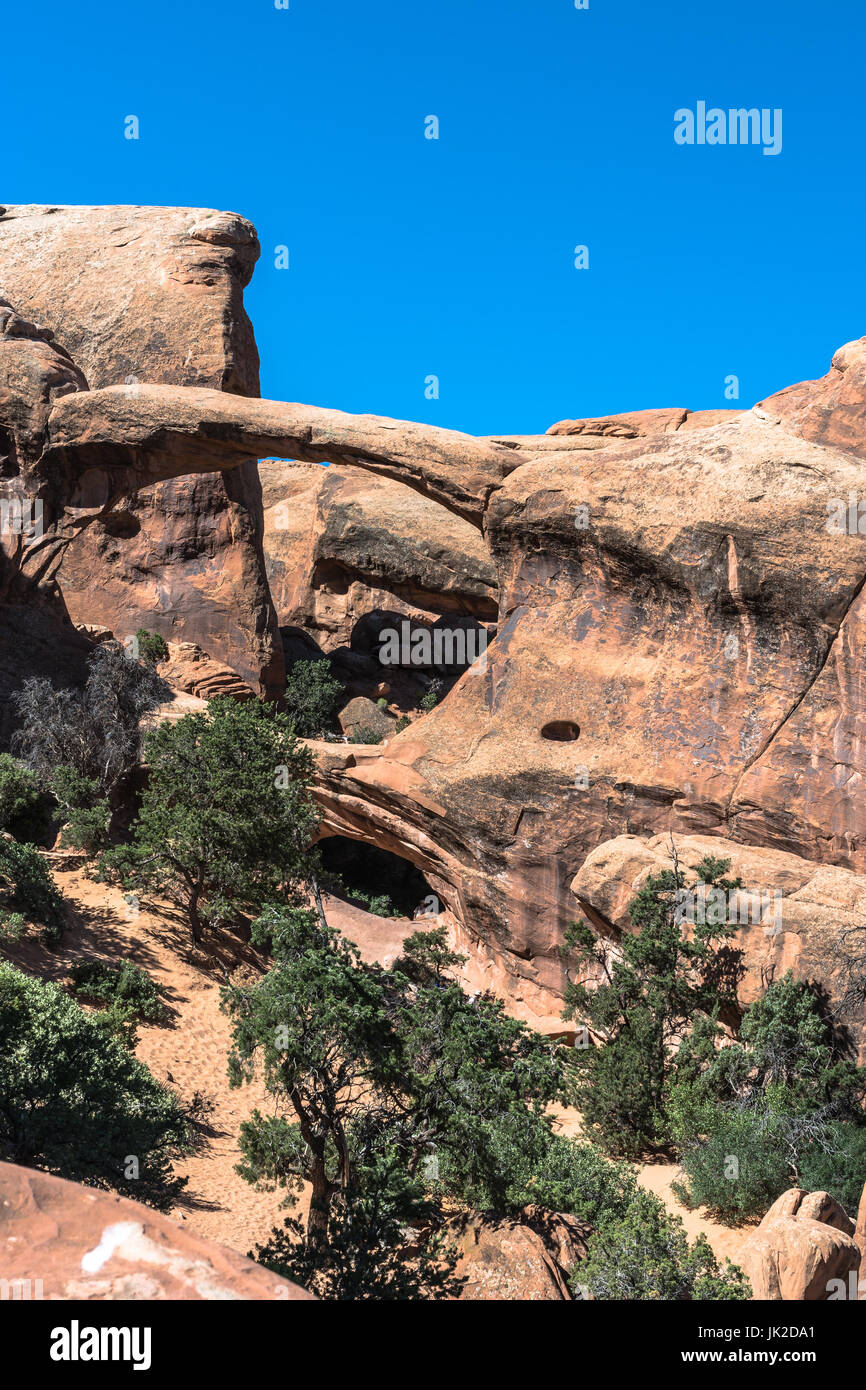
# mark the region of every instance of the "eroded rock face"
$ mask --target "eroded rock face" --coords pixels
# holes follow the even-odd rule
[[[456,1275],[467,1280],[459,1299],[473,1301],[568,1301],[573,1298],[567,1278],[585,1254],[589,1228],[574,1217],[528,1208],[524,1220],[488,1218],[476,1215],[455,1220],[451,1231],[459,1252]]]
[[[497,612],[496,577],[484,540],[475,526],[400,483],[345,467],[265,462],[260,465],[265,513],[265,550],[268,577],[281,626],[303,628],[326,653],[351,644],[360,619],[377,612],[393,614],[431,624],[443,614],[470,614],[493,621]]]
[[[588,853],[615,833],[701,833],[777,846],[814,861],[866,869],[859,700],[859,646],[854,620],[866,565],[861,537],[827,532],[827,499],[856,489],[863,474],[858,458],[805,440],[750,412],[708,428],[659,434],[578,453],[512,451],[517,465],[491,494],[483,520],[501,583],[500,629],[483,674],[467,673],[442,706],[392,741],[379,760],[322,781],[331,824],[355,819],[360,796],[392,834],[399,819],[402,844],[428,876],[439,867],[449,872],[449,906],[520,975],[557,994],[563,981],[556,951],[573,910],[567,887]],[[767,768],[801,721],[803,753],[798,766],[788,759],[770,810],[763,810]],[[810,702],[825,682],[830,687],[822,720],[810,719]]]
[[[252,225],[235,214],[179,208],[11,206],[0,217],[0,287],[22,315],[51,330],[94,388],[138,381],[199,385],[244,395],[258,395],[258,353],[242,298],[260,250]],[[57,576],[72,621],[103,624],[124,635],[144,626],[170,638],[195,642],[239,673],[254,691],[277,696],[283,681],[282,648],[264,574],[261,497],[253,460],[230,473],[175,478],[130,494],[110,517],[91,525],[66,550]]]
[[[822,1192],[805,1193],[799,1189],[789,1189],[772,1205],[753,1234],[744,1243],[736,1259],[751,1282],[754,1299],[765,1301],[826,1301],[855,1282],[860,1263],[860,1252],[852,1236],[852,1223],[830,1195]]]
[[[866,1274],[866,1184],[860,1201],[854,1237],[861,1254],[861,1264],[864,1274]]]
[[[86,380],[66,352],[53,341],[51,333],[27,321],[0,298],[0,740],[7,739],[14,720],[9,697],[27,675],[47,676],[75,683],[82,680],[89,641],[74,628],[64,608],[54,578],[63,548],[53,529],[69,489],[62,469],[49,480],[37,475],[50,411],[55,401],[66,393],[87,390]]]
[[[138,1203],[34,1170],[0,1162],[0,1281],[6,1298],[58,1300],[315,1300],[312,1295],[230,1250],[193,1234],[182,1224]]]

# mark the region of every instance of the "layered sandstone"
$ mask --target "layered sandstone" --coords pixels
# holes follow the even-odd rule
[[[129,492],[180,475],[239,466],[252,454],[331,462],[399,482],[480,529],[493,559],[499,598],[498,634],[486,657],[463,676],[442,704],[380,747],[359,751],[349,764],[327,754],[317,783],[325,833],[346,834],[393,850],[417,865],[513,995],[530,988],[554,1007],[564,982],[559,947],[575,906],[568,887],[590,852],[619,835],[701,835],[779,850],[814,864],[866,872],[862,602],[866,557],[859,531],[827,525],[835,500],[858,495],[863,459],[814,424],[826,418],[826,383],[800,388],[797,412],[750,410],[630,437],[593,435],[594,448],[575,447],[582,437],[483,440],[432,427],[279,402],[243,399],[213,390],[149,385],[71,391],[52,402],[31,479],[53,502],[60,530],[109,515]],[[846,429],[855,432],[863,343],[844,348]]]

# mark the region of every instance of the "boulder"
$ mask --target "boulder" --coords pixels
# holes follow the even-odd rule
[[[810,1301],[827,1301],[838,1286],[831,1283],[840,1279],[847,1290],[850,1275],[859,1271],[860,1252],[851,1234],[852,1224],[832,1197],[826,1193],[805,1193],[799,1189],[790,1189],[772,1205],[756,1229],[741,1246],[737,1260],[749,1279],[755,1300]]]
[[[243,307],[243,292],[260,252],[252,224],[231,213],[185,208],[7,206],[0,217],[0,287],[21,313],[51,331],[94,388],[120,383],[155,382],[208,386],[230,393],[258,395],[258,358],[252,328]],[[172,638],[196,642],[238,673],[254,691],[274,696],[281,692],[284,672],[282,649],[264,572],[261,497],[254,460],[231,473],[174,478],[131,493],[113,513],[84,530],[66,550],[57,574],[64,601],[75,623],[104,625],[124,634],[144,626]]]
[[[568,1283],[569,1275],[585,1254],[590,1229],[574,1217],[529,1209],[523,1220],[488,1217],[475,1214],[455,1218],[451,1224],[451,1233],[457,1246],[459,1257],[455,1273],[466,1280],[460,1299],[472,1301],[570,1301],[573,1296]]]
[[[395,717],[372,701],[364,697],[355,697],[340,711],[339,720],[343,732],[351,736],[361,730],[369,730],[385,739],[389,738],[395,730],[396,722]]]
[[[169,657],[158,664],[160,675],[171,685],[177,689],[205,700],[220,696],[229,696],[237,700],[244,701],[253,698],[252,692],[247,684],[227,665],[215,660],[194,643],[167,642]]]
[[[178,1222],[136,1202],[28,1168],[0,1162],[0,1298],[58,1300],[273,1300],[314,1300],[312,1295],[230,1250],[198,1236]]]

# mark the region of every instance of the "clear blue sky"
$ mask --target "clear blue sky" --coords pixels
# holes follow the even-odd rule
[[[4,15],[0,202],[179,204],[233,209],[256,223],[264,251],[246,298],[262,356],[263,395],[424,420],[480,433],[537,431],[564,417],[657,406],[724,407],[724,378],[738,375],[743,407],[793,380],[824,374],[835,346],[866,333],[864,117],[866,16],[862,0],[725,0],[595,0],[582,12],[569,0],[294,0],[284,12],[270,0],[146,0],[139,4],[50,2],[6,7]],[[776,158],[751,147],[677,147],[673,111],[701,101],[721,107],[783,108],[783,150]],[[573,269],[574,245],[590,246],[590,270]],[[123,139],[124,116],[140,117],[140,141]],[[274,246],[289,245],[291,269],[274,269]],[[439,116],[440,140],[424,139],[424,118]],[[424,399],[429,374],[440,377],[440,400]]]

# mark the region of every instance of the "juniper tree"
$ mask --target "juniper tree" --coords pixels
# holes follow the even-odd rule
[[[99,1014],[86,1012],[55,984],[42,982],[0,962],[0,1160],[36,1167],[97,1187],[120,1190],[132,1198],[164,1208],[171,1206],[187,1180],[172,1177],[172,1160],[189,1151],[192,1136],[180,1100],[162,1087],[146,1068],[110,1035]]]
[[[585,923],[574,924],[567,933],[564,952],[582,978],[568,980],[563,1017],[576,1020],[601,1037],[601,1044],[575,1051],[579,1104],[589,1129],[607,1151],[631,1158],[665,1146],[669,1139],[665,1108],[675,1049],[698,1015],[715,1020],[722,1009],[735,1009],[738,954],[723,946],[737,928],[709,914],[688,925],[682,909],[685,877],[675,861],[674,868],[649,877],[629,907],[633,931],[624,932],[614,955]],[[729,862],[704,860],[698,874],[708,886],[732,887],[734,882],[721,878]],[[598,982],[593,988],[588,972],[594,972]]]
[[[843,1200],[850,1204],[862,1189],[862,1170],[853,1190],[848,1170],[865,1151],[863,1101],[866,1090],[866,1071],[844,1055],[812,986],[788,973],[747,1009],[735,1040],[695,1062],[695,1038],[684,1040],[677,1061],[668,1109],[686,1180],[683,1191],[693,1203],[707,1205],[727,1221],[760,1214],[792,1183],[832,1182]]]
[[[500,1003],[469,998],[450,975],[461,958],[448,950],[443,928],[409,937],[393,970],[363,963],[356,948],[312,911],[271,909],[254,926],[254,939],[271,947],[276,964],[266,977],[248,989],[226,989],[223,1003],[234,1021],[230,1073],[233,1086],[251,1080],[259,1068],[276,1112],[266,1117],[257,1110],[241,1128],[242,1174],[248,1181],[284,1188],[291,1204],[304,1181],[311,1183],[312,1196],[306,1229],[277,1232],[261,1258],[302,1278],[315,1268],[319,1286],[340,1297],[357,1284],[358,1261],[364,1262],[373,1286],[394,1288],[393,1240],[405,1249],[407,1225],[427,1231],[410,1261],[421,1260],[425,1296],[442,1287],[433,1273],[437,1264],[447,1268],[430,1194],[479,1195],[491,1206],[529,1175],[529,1146],[542,1132],[549,1140],[548,1102],[566,1097],[566,1079],[559,1048],[506,1015]],[[511,1167],[523,1159],[518,1180]]]
[[[211,702],[206,712],[192,714],[151,731],[146,742],[147,779],[129,845],[102,856],[106,870],[118,872],[126,886],[161,892],[184,911],[195,943],[202,939],[206,926],[223,924],[244,913],[258,914],[268,901],[301,904],[316,861],[309,847],[319,819],[309,794],[314,765],[311,753],[296,739],[290,719],[257,701],[241,703],[222,697]]]

